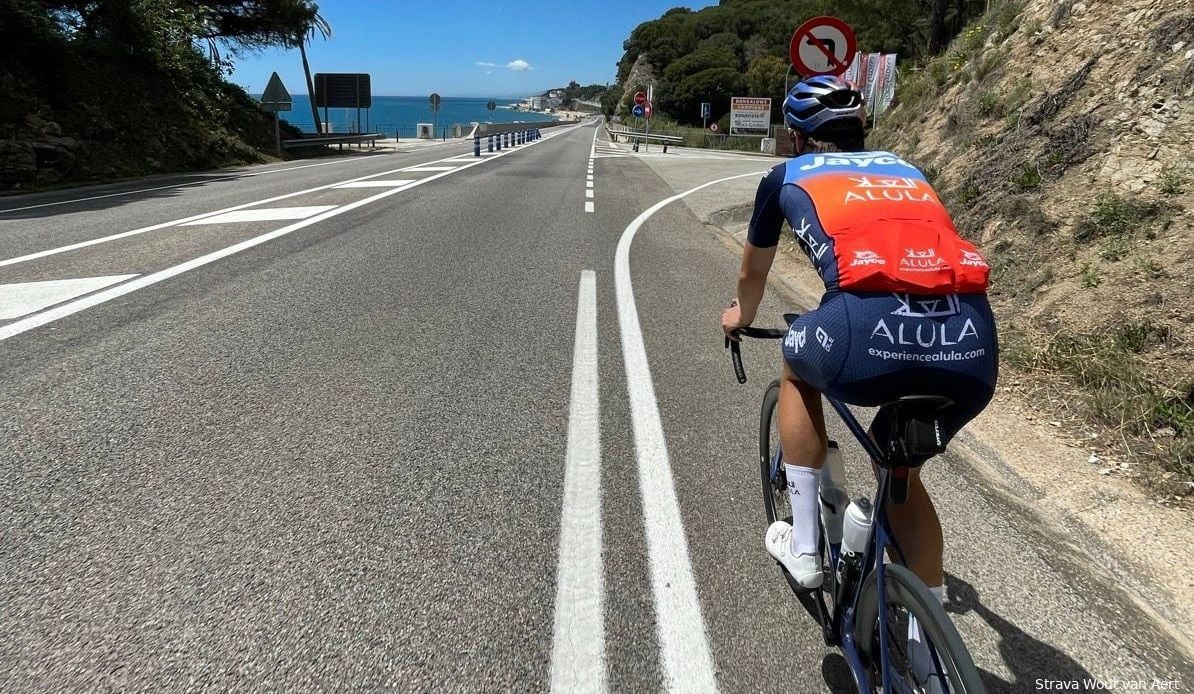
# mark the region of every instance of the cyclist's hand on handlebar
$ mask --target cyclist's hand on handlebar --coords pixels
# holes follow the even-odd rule
[[[741,328],[750,325],[749,321],[743,322],[741,314],[741,307],[736,297],[731,302],[729,306],[723,311],[721,321],[723,330],[727,338],[736,342],[741,340],[737,334],[736,331]]]

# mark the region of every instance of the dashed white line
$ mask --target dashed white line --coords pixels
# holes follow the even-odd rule
[[[630,402],[657,627],[666,688],[670,691],[717,692],[713,662],[692,570],[664,435],[636,306],[630,274],[629,255],[631,243],[642,224],[661,208],[694,192],[729,180],[761,175],[757,172],[716,180],[660,201],[639,215],[623,232],[615,253],[615,280],[619,322]]]
[[[595,207],[594,202],[590,201],[585,201],[585,212],[591,213],[595,211]]]
[[[583,271],[579,286],[565,470],[564,492],[559,551],[551,665],[551,692],[607,692],[604,636],[604,591],[602,559],[600,421],[598,371],[597,313],[594,271]]]
[[[588,198],[593,198],[594,196],[594,192],[592,189],[588,189],[585,191],[587,199]]]
[[[403,186],[412,183],[418,179],[392,179],[388,180],[373,180],[359,181],[336,185],[335,189],[375,188],[387,188]]]
[[[186,223],[185,226],[222,224],[247,222],[288,220],[303,219],[320,214],[334,208],[336,206],[298,206],[296,207],[272,208],[258,208],[242,210],[206,217],[202,219]]]

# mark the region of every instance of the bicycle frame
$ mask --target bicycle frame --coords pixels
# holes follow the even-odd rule
[[[900,490],[905,491],[909,467],[892,467],[887,458],[843,401],[822,393],[876,466],[878,486],[873,501],[873,517],[862,562],[847,595],[837,583],[836,570],[832,571],[831,583],[834,590],[834,612],[828,616],[822,595],[818,594],[817,602],[827,642],[832,638],[844,653],[860,691],[871,691],[871,680],[854,639],[856,615],[861,597],[861,588],[872,573],[877,571],[880,671],[883,692],[892,692],[894,687],[888,655],[887,590],[885,555],[892,548],[895,560],[902,565],[906,564],[905,557],[896,540],[887,516],[886,508],[891,491],[893,475],[901,479]],[[747,382],[738,342],[726,337],[726,347],[730,349],[737,381],[741,384]],[[782,338],[785,334],[784,330],[748,328],[738,330],[739,335],[768,339]],[[782,465],[782,445],[777,445],[775,457],[771,462],[771,481],[776,480]],[[830,545],[827,549],[831,569],[836,569],[840,555],[840,545]],[[936,647],[929,641],[928,645],[935,672],[940,677],[943,673]],[[785,320],[790,326],[795,319],[795,314],[785,314]],[[825,540],[818,514],[818,536]]]
[[[834,577],[831,584],[835,591],[833,615],[827,614],[823,601],[817,600],[824,619],[828,620],[830,631],[844,654],[860,691],[871,691],[871,679],[854,640],[855,626],[854,617],[857,612],[862,586],[872,572],[877,572],[878,600],[880,605],[886,605],[886,565],[883,559],[888,549],[893,549],[897,562],[905,565],[905,558],[891,529],[886,511],[893,471],[886,463],[885,456],[845,404],[830,396],[824,395],[840,418],[877,466],[878,474],[878,485],[873,501],[873,520],[858,574],[854,577],[848,594],[843,594]],[[879,609],[880,667],[883,691],[887,692],[895,690],[888,656],[887,609]],[[782,464],[782,446],[777,444],[775,457],[772,461],[772,479],[776,478]],[[837,566],[840,555],[840,545],[829,545],[827,552],[831,569]],[[935,649],[930,642],[930,650],[936,671],[941,672],[940,662]]]

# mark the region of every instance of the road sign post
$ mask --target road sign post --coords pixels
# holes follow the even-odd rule
[[[280,118],[278,114],[281,111],[290,111],[292,107],[292,98],[282,82],[277,72],[273,72],[261,99],[263,107],[273,112],[275,120],[275,138],[276,152],[279,158],[282,154],[280,132]]]
[[[846,72],[856,49],[856,39],[853,31],[845,22],[835,17],[823,16],[810,19],[798,27],[792,36],[789,47],[789,54],[791,62],[803,78],[823,74],[840,75]]]
[[[437,93],[432,93],[429,97],[429,101],[433,114],[433,121],[432,140],[436,139],[436,132],[438,124],[438,113],[441,101],[441,96]]]

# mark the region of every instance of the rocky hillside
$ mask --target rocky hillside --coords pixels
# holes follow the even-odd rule
[[[1112,471],[1135,476],[1159,494],[1187,496],[1194,462],[1194,287],[1189,274],[1194,262],[1194,112],[1194,11],[1186,0],[1122,0],[1118,3],[1029,0],[1023,3],[995,4],[985,17],[965,29],[944,54],[903,75],[896,108],[880,117],[871,142],[903,153],[923,167],[941,190],[963,233],[978,241],[990,257],[1006,365],[1003,382],[1025,391],[1094,446],[1125,463]]]

